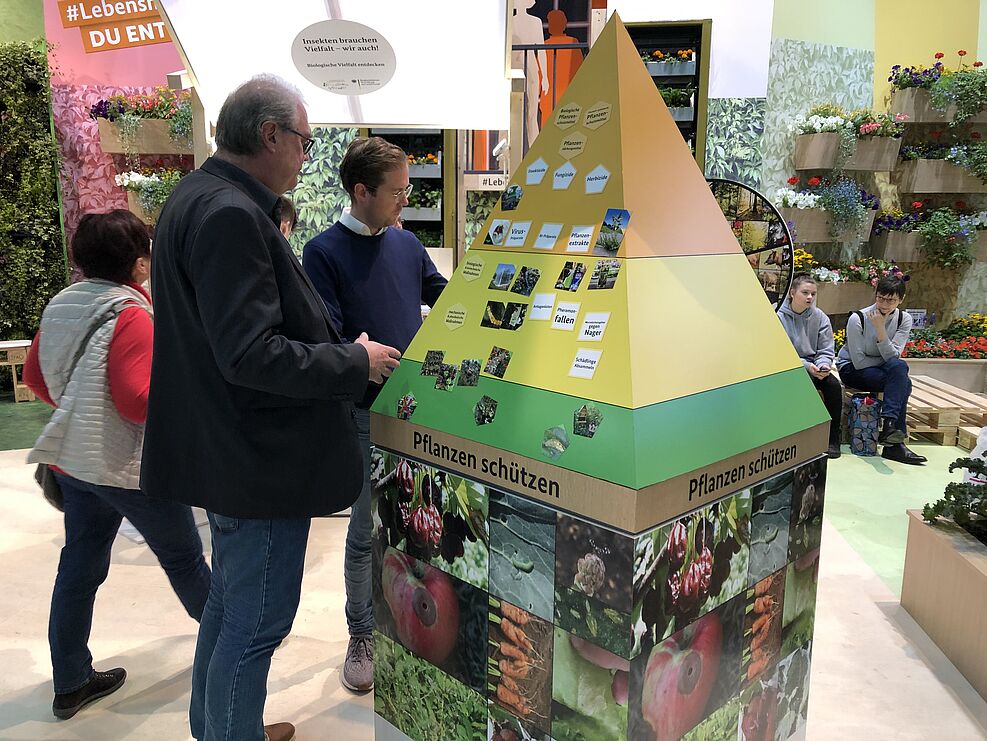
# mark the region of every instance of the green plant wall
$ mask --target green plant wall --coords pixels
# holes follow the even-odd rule
[[[473,241],[480,232],[485,221],[492,211],[501,195],[500,191],[468,191],[466,198],[465,243],[467,251],[472,245]]]
[[[288,195],[292,198],[298,212],[298,222],[290,240],[293,249],[299,257],[306,242],[333,224],[340,216],[344,207],[349,206],[349,199],[339,180],[339,166],[349,144],[358,135],[358,128],[346,128],[314,127],[313,132],[316,142],[310,154],[310,159],[303,167],[298,184]]]
[[[44,46],[40,41],[30,44],[22,42],[0,43],[0,340],[31,338],[37,329],[42,311],[51,297],[67,284],[66,261],[57,190],[58,154],[51,126],[49,72]]]
[[[709,98],[706,153],[706,176],[710,178],[720,178],[739,181],[757,190],[760,186],[762,163],[761,140],[763,134],[766,103],[765,98]]]

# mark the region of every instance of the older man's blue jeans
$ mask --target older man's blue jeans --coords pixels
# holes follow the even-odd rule
[[[907,404],[912,387],[908,372],[907,363],[899,358],[893,358],[880,365],[857,370],[851,363],[844,364],[839,371],[840,377],[845,387],[874,392],[883,391],[882,417],[892,417],[895,421],[895,428],[906,433],[906,420]]]
[[[266,699],[268,674],[273,653],[290,631],[299,604],[305,554],[310,526],[309,518],[265,520],[232,518],[209,512],[213,550],[212,555],[213,577],[209,596],[202,616],[193,664],[190,721],[192,735],[199,741],[264,741],[263,714]]]

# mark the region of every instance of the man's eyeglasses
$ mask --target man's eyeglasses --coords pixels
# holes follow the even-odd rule
[[[409,197],[412,192],[414,187],[414,183],[410,183],[405,187],[391,192],[394,198],[399,199],[403,197],[405,198]],[[378,187],[367,186],[367,190],[374,194],[378,189]]]
[[[303,141],[303,153],[307,155],[310,153],[316,142],[315,138],[309,137],[294,129],[286,126],[286,130],[300,137]]]

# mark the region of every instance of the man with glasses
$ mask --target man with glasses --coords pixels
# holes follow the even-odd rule
[[[907,448],[906,411],[912,385],[908,375],[908,366],[900,356],[907,342],[912,326],[911,316],[898,308],[905,296],[905,279],[897,276],[885,276],[879,280],[876,289],[875,303],[850,315],[846,328],[846,341],[837,358],[840,377],[846,387],[875,392],[883,390],[882,424],[877,441],[883,445],[882,457],[909,465],[922,465],[928,460]]]
[[[209,514],[213,577],[201,620],[192,671],[190,731],[198,741],[288,741],[295,736],[291,723],[262,724],[272,653],[289,632],[299,604],[310,518],[345,510],[358,495],[362,479],[361,454],[352,413],[353,401],[362,398],[369,381],[381,382],[397,365],[400,352],[358,334],[344,343],[281,232],[281,194],[294,187],[312,138],[300,92],[275,76],[259,76],[231,92],[219,113],[216,130],[217,152],[195,172],[183,178],[165,204],[156,229],[152,281],[156,303],[153,357],[140,486],[145,494],[203,507]]]
[[[404,353],[421,324],[421,304],[433,306],[447,282],[434,265],[420,241],[410,231],[394,228],[411,192],[407,155],[402,149],[379,137],[354,139],[340,164],[340,179],[352,202],[334,225],[308,242],[303,249],[303,266],[325,303],[343,338],[358,337],[363,333]],[[369,409],[383,386],[372,382],[362,400],[357,403],[356,421],[363,454],[364,476],[363,489],[351,512],[345,549],[344,576],[346,595],[345,610],[350,638],[341,674],[342,683],[352,691],[365,692],[373,688],[373,610],[371,586],[371,546]]]

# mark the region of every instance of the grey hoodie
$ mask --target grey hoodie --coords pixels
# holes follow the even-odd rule
[[[832,326],[829,317],[814,305],[799,314],[792,309],[789,298],[787,298],[777,314],[789,338],[807,370],[810,364],[815,364],[817,368],[833,368],[835,351]]]
[[[879,366],[887,361],[900,356],[907,342],[912,326],[912,316],[895,308],[885,319],[887,339],[881,343],[877,343],[877,334],[870,320],[866,318],[868,313],[876,309],[876,303],[860,310],[864,317],[863,324],[857,313],[851,313],[846,326],[846,343],[840,351],[837,361],[839,369],[851,362],[855,369],[860,370],[865,368]],[[901,314],[901,323],[899,328],[897,319]]]

